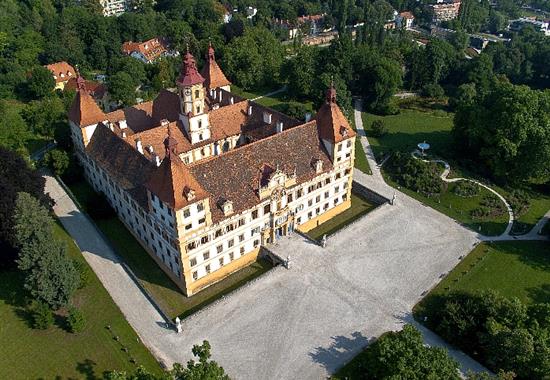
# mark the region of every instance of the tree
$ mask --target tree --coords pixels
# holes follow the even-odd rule
[[[31,169],[21,156],[10,150],[0,147],[0,267],[8,266],[12,266],[17,256],[16,245],[13,230],[13,214],[18,192],[26,192],[39,199],[42,204],[46,205],[51,201],[49,197],[44,194],[45,179],[36,172]]]
[[[108,86],[110,93],[112,99],[126,106],[130,106],[136,103],[136,99],[135,92],[136,88],[135,81],[128,73],[124,72],[119,72],[109,77]]]
[[[217,362],[210,360],[211,355],[210,351],[211,347],[208,341],[204,340],[202,345],[194,345],[192,349],[193,355],[198,359],[198,363],[194,360],[189,360],[185,368],[179,363],[174,364],[174,368],[172,374],[176,379],[195,380],[229,380],[229,376],[225,374],[224,369]]]
[[[38,301],[34,301],[30,306],[30,310],[32,314],[32,322],[33,328],[40,329],[44,330],[48,328],[54,323],[54,319],[52,311],[49,305],[43,302]]]
[[[52,93],[55,85],[55,81],[50,71],[44,67],[40,66],[36,66],[36,67],[32,69],[30,76],[27,82],[27,90],[30,96],[35,99],[41,99],[48,95]]]
[[[388,133],[388,130],[383,120],[381,119],[377,119],[372,122],[371,127],[372,132],[373,136],[377,137],[381,137]]]
[[[84,328],[86,324],[86,320],[84,314],[80,310],[73,306],[69,306],[69,313],[67,319],[67,321],[69,328],[72,333],[76,333],[81,332]]]
[[[447,352],[441,348],[424,346],[422,335],[413,325],[405,325],[401,332],[390,332],[382,336],[366,349],[362,365],[365,369],[364,378],[369,379],[388,379],[392,378],[423,379],[460,379],[457,362],[450,358]]]
[[[18,149],[23,148],[24,144],[31,135],[24,120],[21,116],[18,109],[11,107],[5,100],[0,100],[0,146],[13,149]]]
[[[69,157],[66,151],[57,149],[55,149],[50,151],[45,154],[43,163],[47,167],[51,169],[55,174],[55,175],[59,176],[63,175],[69,166]]]
[[[478,160],[480,165],[485,167],[492,176],[507,182],[524,181],[542,183],[550,180],[550,168],[547,164],[550,160],[550,91],[536,91],[524,86],[515,86],[506,81],[501,80],[494,82],[485,94],[478,93],[475,100],[472,104],[459,107],[455,116],[453,132],[457,143],[471,158]]]
[[[288,89],[290,94],[295,97],[302,98],[311,96],[313,92],[313,86],[316,76],[316,64],[317,56],[315,47],[303,46],[299,50],[295,57],[289,59],[284,69],[286,79],[288,83]]]
[[[22,192],[17,195],[14,214],[14,231],[15,239],[19,252],[18,266],[25,274],[24,286],[36,300],[47,303],[50,307],[57,309],[67,304],[79,285],[79,275],[72,262],[67,256],[65,244],[55,238],[52,231],[52,221],[47,209],[40,204],[37,199],[26,193]]]

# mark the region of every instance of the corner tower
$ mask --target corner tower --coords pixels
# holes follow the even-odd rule
[[[205,81],[204,77],[198,72],[195,59],[188,50],[184,57],[182,70],[176,83],[178,88],[178,93],[180,100],[180,118],[193,145],[212,138],[209,124],[208,113],[206,112],[205,91],[203,84]]]

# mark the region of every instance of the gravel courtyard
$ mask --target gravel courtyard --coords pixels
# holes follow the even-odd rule
[[[423,293],[439,281],[439,276],[453,268],[477,241],[475,234],[457,225],[450,219],[402,195],[396,206],[385,205],[340,232],[329,240],[327,248],[323,249],[296,234],[291,238],[284,238],[272,249],[284,257],[291,255],[291,270],[279,268],[222,301],[186,320],[184,324],[185,340],[190,345],[205,339],[211,342],[215,357],[237,379],[319,379],[327,376],[353,357],[372,338],[386,331],[398,329],[405,322],[411,322],[410,311]]]

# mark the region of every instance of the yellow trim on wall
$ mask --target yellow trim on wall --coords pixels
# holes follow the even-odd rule
[[[222,280],[231,274],[255,262],[257,259],[260,250],[260,246],[246,254],[215,271],[199,279],[188,284],[186,295],[190,296],[205,288]]]
[[[315,228],[351,207],[351,199],[348,194],[348,200],[320,215],[304,223],[297,227],[297,230],[303,233],[306,233],[314,228]]]

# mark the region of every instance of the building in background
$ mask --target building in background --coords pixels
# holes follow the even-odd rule
[[[98,0],[103,9],[103,16],[118,16],[129,10],[130,4],[130,0]]]
[[[52,73],[55,82],[55,89],[63,90],[68,81],[72,78],[76,78],[76,73],[75,69],[71,65],[64,61],[55,63],[44,66]]]
[[[533,17],[525,17],[527,18],[522,18],[515,20],[511,20],[509,23],[509,31],[519,32],[525,27],[529,25],[534,26],[535,30],[539,31],[543,33],[547,36],[550,36],[550,20],[539,20]]]
[[[122,52],[127,55],[131,56],[145,63],[149,64],[154,62],[161,57],[170,56],[178,56],[179,52],[171,50],[167,41],[163,38],[154,38],[143,42],[133,42],[131,41],[122,43]]]
[[[403,11],[405,12],[400,12],[397,16],[395,20],[396,22],[396,27],[399,28],[409,29],[413,27],[415,17],[414,16],[412,12],[408,11]]]
[[[68,114],[76,153],[86,178],[96,191],[104,194],[123,222],[150,255],[188,297],[256,260],[262,246],[271,244],[296,229],[306,232],[351,207],[351,190],[354,161],[355,134],[336,102],[336,90],[331,86],[324,103],[313,120],[304,123],[230,92],[230,82],[220,76],[214,60],[214,50],[210,46],[207,67],[199,74],[193,55],[185,54],[182,71],[177,81],[177,93],[162,90],[155,100],[105,114],[95,103],[81,78],[77,82],[78,92]]]
[[[105,84],[89,80],[84,80],[85,88],[86,90],[91,96],[100,106],[104,110],[108,111],[114,108],[117,105],[112,102],[111,103],[107,88]],[[65,90],[71,90],[78,91],[78,78],[74,77],[67,82],[65,86]]]
[[[459,0],[453,0],[451,1],[443,2],[435,4],[431,4],[430,7],[433,13],[433,17],[432,22],[437,23],[444,21],[448,21],[454,19],[458,17],[460,11],[461,1]]]

